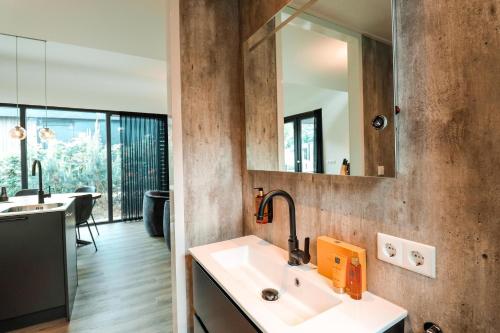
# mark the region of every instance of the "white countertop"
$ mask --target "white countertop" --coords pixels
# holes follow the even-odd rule
[[[327,310],[297,324],[292,324],[284,322],[263,306],[262,299],[252,291],[245,287],[241,280],[236,277],[237,273],[232,273],[224,267],[216,257],[227,250],[245,247],[251,247],[253,251],[260,252],[262,257],[286,262],[288,255],[286,251],[254,236],[247,236],[230,240],[192,248],[189,251],[196,260],[213,278],[256,325],[264,332],[276,333],[291,332],[315,332],[370,333],[383,332],[407,316],[406,310],[379,297],[369,292],[364,292],[361,300],[355,301],[345,294],[336,294],[332,289],[330,280],[320,275],[314,265],[287,266],[293,276],[314,284],[314,289],[321,293],[321,298],[328,297],[338,303]]]
[[[73,194],[54,194],[49,198],[45,198],[44,200],[46,204],[55,203],[62,203],[62,206],[46,210],[32,211],[13,212],[7,213],[1,213],[3,211],[8,209],[12,207],[26,205],[34,205],[38,204],[38,195],[25,196],[13,197],[9,197],[9,200],[6,202],[0,202],[0,213],[0,217],[4,217],[20,215],[37,214],[41,214],[50,212],[65,211],[68,207],[74,200]]]

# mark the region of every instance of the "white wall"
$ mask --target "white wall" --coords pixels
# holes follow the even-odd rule
[[[47,82],[48,104],[52,106],[163,114],[167,114],[166,79],[166,61],[54,42],[47,42]],[[25,104],[44,105],[44,42],[18,38],[19,62],[19,103]],[[15,37],[0,35],[0,103],[16,103]]]
[[[285,116],[288,116],[319,109],[322,109],[323,136],[323,156],[325,173],[332,174],[339,174],[341,165],[344,158],[350,159],[350,139],[348,97],[347,92],[319,88],[312,86],[284,83],[285,99]]]
[[[166,12],[167,0],[0,0],[0,33],[5,33],[24,36],[68,44],[162,60],[166,59]]]
[[[362,85],[361,36],[337,25],[303,14],[300,18],[296,18],[277,33],[277,67],[279,94],[278,114],[285,116],[322,109],[323,131],[323,155],[325,174],[339,174],[342,161],[345,157],[351,162],[351,175],[364,175],[363,107],[362,102]],[[283,132],[283,122],[278,125],[278,132]],[[280,135],[280,147],[284,146]],[[284,162],[280,167],[284,170]]]

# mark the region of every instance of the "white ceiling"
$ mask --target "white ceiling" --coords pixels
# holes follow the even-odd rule
[[[390,43],[392,39],[392,19],[391,0],[319,0],[314,5],[307,10],[307,13],[332,21],[337,24],[347,28],[385,42]],[[293,0],[290,6],[297,8],[308,2],[308,0]]]
[[[347,91],[348,85],[348,54],[347,43],[338,39],[293,25],[289,24],[280,31],[278,36],[281,42],[282,62],[283,73],[282,80],[286,83],[292,83],[312,86],[318,88],[341,91]]]
[[[5,33],[24,36],[75,45],[162,60],[166,59],[166,19],[167,13],[166,0],[22,0],[0,0],[0,33]]]

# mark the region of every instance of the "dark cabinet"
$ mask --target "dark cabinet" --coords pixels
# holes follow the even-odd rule
[[[26,215],[18,219],[0,221],[0,267],[4,267],[0,276],[0,297],[2,301],[0,307],[0,319],[5,319],[60,306],[65,305],[63,251],[62,224],[60,220],[60,213],[38,214]]]
[[[11,329],[65,316],[70,316],[76,290],[77,277],[76,264],[76,238],[74,222],[74,205],[72,204],[66,212],[51,212],[4,217],[0,217],[0,332]]]
[[[198,332],[204,331],[214,333],[251,333],[260,332],[246,317],[232,301],[220,288],[195,260],[193,263],[193,300],[195,312],[194,322]]]
[[[65,231],[64,236],[65,246],[64,250],[65,256],[66,291],[66,314],[68,321],[71,317],[72,311],[77,289],[78,282],[77,267],[77,254],[76,231],[75,206],[73,202],[64,213],[64,221]]]

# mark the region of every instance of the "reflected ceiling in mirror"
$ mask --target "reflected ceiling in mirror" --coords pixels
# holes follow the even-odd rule
[[[392,11],[391,0],[315,0],[311,1],[297,0],[291,2],[245,42],[244,55],[247,169],[255,170],[321,173],[338,175],[394,177],[396,172],[395,161],[395,130],[392,27]]]

